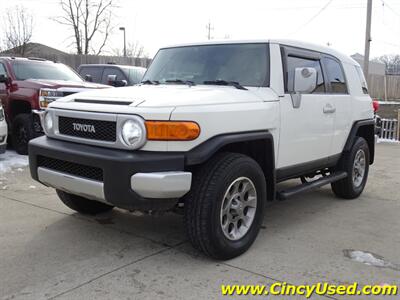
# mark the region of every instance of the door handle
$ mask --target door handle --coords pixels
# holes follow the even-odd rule
[[[330,113],[334,113],[336,110],[336,108],[330,104],[329,103],[325,105],[323,109],[323,113],[327,114]]]

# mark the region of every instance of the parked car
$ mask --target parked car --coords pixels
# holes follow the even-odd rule
[[[146,68],[140,67],[122,65],[110,64],[84,64],[79,66],[78,71],[82,78],[85,78],[86,81],[100,83],[110,85],[115,87],[130,86],[140,83],[143,76],[146,71]]]
[[[67,66],[62,64],[35,58],[26,58],[0,57],[0,97],[4,106],[6,118],[11,135],[11,140],[14,148],[20,154],[27,154],[27,145],[29,140],[42,134],[42,130],[39,119],[32,111],[46,108],[49,103],[61,97],[89,89],[110,88],[108,86],[85,82],[80,76]]]
[[[248,249],[256,238],[262,223],[267,200],[283,199],[330,183],[336,197],[347,199],[358,198],[366,184],[370,165],[374,160],[374,117],[371,99],[360,75],[362,70],[356,61],[330,48],[286,40],[257,40],[202,43],[162,48],[157,54],[143,79],[143,84],[131,87],[89,92],[79,96],[71,95],[51,104],[41,115],[46,136],[32,140],[29,145],[30,171],[34,179],[55,189],[62,202],[72,209],[85,214],[97,214],[117,207],[129,210],[155,211],[172,209],[183,206],[185,227],[191,243],[206,254],[218,259],[228,259],[239,255]],[[295,186],[289,185],[278,191],[277,183],[298,177],[309,179]]]
[[[5,120],[5,116],[3,108],[1,102],[0,103],[0,154],[2,154],[6,151],[7,139],[8,130],[6,121]]]

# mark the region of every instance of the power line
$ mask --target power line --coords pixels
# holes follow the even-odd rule
[[[333,2],[333,0],[329,0],[318,12],[314,15],[305,23],[301,26],[293,33],[290,35],[293,35],[297,33],[309,24],[320,15],[323,11],[327,9],[329,5]]]
[[[389,9],[395,14],[400,17],[400,14],[391,7],[386,1],[382,0],[381,1],[383,6],[388,8]]]

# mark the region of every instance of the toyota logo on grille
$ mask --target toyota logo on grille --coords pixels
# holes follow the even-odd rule
[[[72,123],[73,127],[73,130],[76,131],[92,133],[96,133],[94,125],[78,123]]]

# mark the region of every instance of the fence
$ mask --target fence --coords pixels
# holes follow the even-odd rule
[[[400,99],[400,75],[371,75],[371,73],[368,77],[368,81],[369,93],[373,98],[388,99]]]
[[[386,140],[391,140],[395,141],[399,140],[399,121],[395,119],[381,119],[382,123],[381,127],[380,138]]]
[[[64,55],[41,55],[41,57],[46,59],[63,63],[71,67],[76,70],[81,64],[100,64],[113,63],[121,65],[126,65],[146,67],[151,63],[151,59],[145,58],[123,57],[117,56],[108,56],[86,55],[82,55],[66,54]]]

